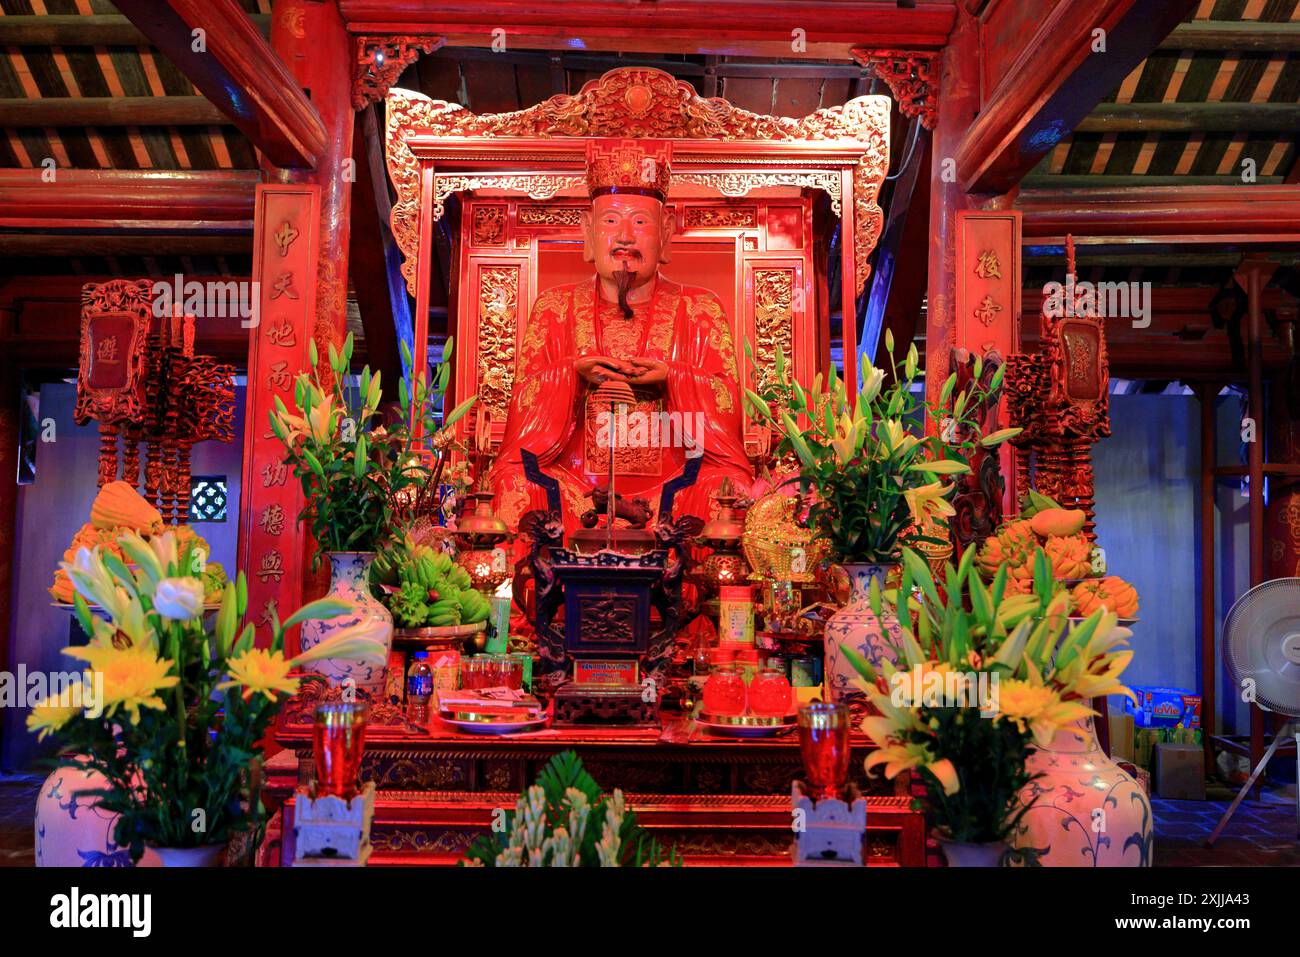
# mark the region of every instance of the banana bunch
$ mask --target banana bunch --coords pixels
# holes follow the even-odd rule
[[[427,615],[423,624],[428,627],[444,627],[485,621],[490,613],[490,606],[486,598],[474,589],[469,575],[462,567],[455,565],[450,556],[443,552],[424,546],[419,546],[409,552],[404,561],[394,563],[393,572],[401,588],[408,593],[417,588],[427,596]]]

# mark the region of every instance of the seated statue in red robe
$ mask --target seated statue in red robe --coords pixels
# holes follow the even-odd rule
[[[715,508],[711,500],[725,477],[746,491],[754,478],[743,444],[743,418],[736,357],[729,321],[717,296],[707,289],[675,283],[660,273],[659,264],[668,261],[674,216],[663,207],[669,183],[670,143],[639,140],[589,142],[586,177],[593,207],[582,218],[585,260],[595,264],[593,279],[551,288],[539,294],[524,331],[505,430],[491,478],[498,514],[514,529],[525,511],[547,507],[544,491],[524,478],[520,450],[535,452],[542,470],[560,481],[567,530],[572,531],[580,514],[591,509],[590,490],[608,483],[609,454],[614,456],[615,490],[620,497],[642,497],[657,509],[663,484],[681,473],[688,457],[703,458],[697,483],[676,495],[673,512],[708,518]],[[610,407],[591,401],[592,392],[604,382],[626,382],[636,396],[634,405]]]

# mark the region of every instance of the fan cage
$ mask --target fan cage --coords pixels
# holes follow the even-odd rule
[[[1253,587],[1234,603],[1225,619],[1223,629],[1223,647],[1226,666],[1235,686],[1240,688],[1244,679],[1254,677],[1259,671],[1259,662],[1248,659],[1251,633],[1260,625],[1260,618],[1266,609],[1271,612],[1275,608],[1288,609],[1300,609],[1300,578],[1276,578]],[[1266,710],[1290,717],[1300,717],[1300,698],[1284,701],[1259,692],[1257,682],[1255,703]]]

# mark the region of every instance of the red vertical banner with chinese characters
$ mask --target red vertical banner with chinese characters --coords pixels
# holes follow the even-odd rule
[[[251,319],[240,518],[239,565],[248,579],[250,618],[256,623],[258,646],[270,642],[269,611],[274,608],[282,621],[302,604],[305,527],[297,521],[304,501],[300,486],[285,461],[285,449],[270,427],[270,416],[277,396],[292,410],[296,375],[309,369],[308,351],[314,320],[320,187],[307,184],[257,186],[253,266],[256,311]],[[288,642],[296,647],[296,630]]]
[[[984,211],[966,210],[957,212],[955,306],[954,321],[955,345],[981,357],[995,350],[1003,361],[1020,349],[1021,275],[1021,213],[1017,211]],[[1014,448],[1004,443],[999,456],[1001,471],[1006,484],[1003,507],[1006,514],[1013,514],[1016,507]],[[1007,427],[1006,404],[1004,400],[999,407],[998,427]]]

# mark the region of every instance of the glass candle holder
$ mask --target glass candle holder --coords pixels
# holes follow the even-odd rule
[[[317,797],[332,795],[349,800],[357,794],[368,709],[364,704],[356,702],[328,702],[319,705],[315,712],[313,730],[313,747]]]
[[[461,676],[461,688],[467,690],[477,690],[488,687],[492,669],[489,659],[485,656],[476,656],[462,659]]]
[[[704,710],[710,714],[733,716],[744,714],[746,706],[747,689],[739,669],[733,664],[717,664],[704,684],[703,695]]]
[[[493,655],[495,671],[498,686],[503,686],[511,690],[521,690],[523,685],[524,671],[523,662],[513,655],[507,654]]]
[[[754,714],[769,717],[783,716],[789,713],[792,695],[791,686],[783,671],[770,667],[765,667],[758,672],[750,683],[748,695],[749,705]]]
[[[842,800],[847,777],[850,754],[849,745],[850,712],[847,705],[816,702],[800,708],[798,712],[798,726],[801,754],[811,798],[815,801],[831,799]]]

